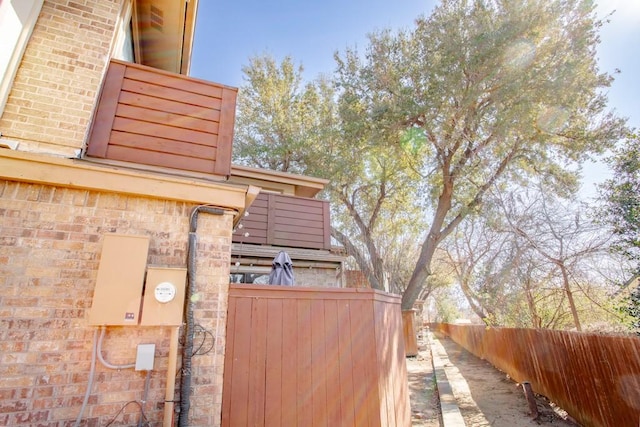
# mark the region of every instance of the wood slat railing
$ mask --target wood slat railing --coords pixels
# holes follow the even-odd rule
[[[103,86],[89,136],[86,155],[92,157],[129,162],[223,176],[230,175],[232,145],[237,89],[136,64],[111,59]]]
[[[248,210],[248,215],[241,220],[242,227],[237,229],[233,236],[233,242],[301,248],[331,250],[329,202],[323,200],[268,193],[260,193]]]

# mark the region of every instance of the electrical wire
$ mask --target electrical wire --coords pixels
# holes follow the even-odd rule
[[[194,324],[194,334],[202,334],[203,336],[202,341],[196,350],[193,351],[192,355],[205,355],[209,353],[213,348],[215,344],[215,340],[214,336],[212,332],[206,329],[199,324]],[[211,343],[209,347],[206,351],[202,352],[201,351],[207,339],[208,335],[211,339]]]
[[[115,365],[108,362],[103,358],[102,353],[102,342],[104,338],[106,331],[106,327],[102,325],[100,337],[98,341],[97,355],[100,362],[106,367],[110,369],[118,369],[116,370],[135,368],[135,363],[131,364]]]
[[[137,427],[143,427],[142,422],[143,424],[144,414],[144,406],[147,402],[150,383],[151,375],[152,370],[147,370],[146,373],[145,384],[143,396],[140,407],[141,407],[141,411],[142,415],[139,420],[138,425]]]
[[[118,417],[129,404],[134,403],[138,405],[140,409],[141,415],[141,420],[143,420],[145,426],[149,426],[150,425],[144,413],[144,410],[142,406],[138,401],[133,400],[124,404],[118,412],[105,426],[105,427],[109,427],[110,426],[115,422]]]
[[[98,337],[98,328],[94,332],[90,370],[87,388],[85,394],[82,405],[74,426],[79,427],[82,417],[87,405],[90,395],[95,373],[97,347]]]

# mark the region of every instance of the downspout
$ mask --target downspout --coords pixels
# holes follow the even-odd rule
[[[191,384],[191,362],[193,355],[194,317],[192,303],[196,283],[196,270],[197,222],[199,212],[215,215],[223,215],[226,211],[221,208],[205,205],[200,205],[193,209],[190,216],[190,225],[188,240],[187,267],[187,283],[185,291],[185,301],[184,314],[185,318],[184,339],[184,344],[182,354],[181,383],[180,381],[180,411],[178,417],[178,426],[183,427],[188,426],[188,418],[190,406]],[[249,184],[245,197],[245,210],[251,205],[259,193],[261,188]],[[234,219],[233,226],[235,227],[242,217],[242,211],[239,211]]]
[[[185,293],[185,318],[184,341],[182,356],[182,361],[180,393],[180,408],[178,426],[183,427],[188,426],[188,418],[190,406],[191,384],[191,363],[193,355],[194,319],[192,303],[196,282],[196,267],[197,221],[199,212],[215,215],[224,215],[225,211],[223,209],[210,206],[201,205],[194,208],[191,214],[190,221],[190,227],[188,239],[187,282],[187,287]]]

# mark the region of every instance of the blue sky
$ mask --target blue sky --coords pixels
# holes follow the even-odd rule
[[[279,60],[288,55],[298,64],[303,64],[305,78],[311,80],[321,73],[331,74],[335,64],[333,53],[355,45],[364,48],[367,40],[366,34],[379,29],[410,27],[417,16],[430,12],[435,2],[431,0],[396,0],[391,8],[389,0],[259,0],[241,1],[199,0],[199,5],[191,70],[192,76],[238,87],[242,84],[241,66],[248,64],[248,57],[269,53]]]
[[[335,67],[334,52],[355,46],[362,50],[367,44],[367,33],[386,28],[397,29],[411,27],[415,18],[421,14],[428,15],[437,2],[433,0],[397,0],[393,3],[386,0],[263,0],[231,1],[199,0],[199,5],[191,69],[192,76],[236,87],[243,85],[241,66],[247,65],[249,57],[267,53],[279,60],[288,55],[298,64],[303,64],[305,79],[312,79],[321,73],[331,74]],[[628,118],[631,125],[640,129],[640,0],[598,0],[598,10],[600,17],[616,9],[610,23],[601,30],[601,42],[598,52],[601,70],[611,72],[617,69],[621,70],[609,91],[610,106],[620,115]],[[588,180],[598,182],[606,177],[607,171],[596,167],[588,175]]]

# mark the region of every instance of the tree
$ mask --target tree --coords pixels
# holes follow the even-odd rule
[[[243,67],[245,82],[238,97],[233,159],[238,163],[282,172],[303,173],[309,169],[309,165],[318,163],[313,156],[331,146],[325,142],[331,141],[331,134],[335,126],[334,93],[332,84],[325,79],[320,78],[314,81],[303,85],[302,66],[295,67],[291,57],[285,57],[279,65],[275,59],[267,55],[250,58],[249,65]]]
[[[384,144],[394,143],[397,156],[411,158],[407,161],[421,177],[419,185],[430,190],[413,202],[429,210],[428,229],[402,300],[402,308],[409,309],[422,293],[432,270],[431,264],[437,248],[456,228],[467,215],[480,209],[487,191],[506,182],[526,182],[534,177],[544,179],[556,192],[574,188],[578,176],[564,167],[570,162],[579,162],[617,141],[623,133],[624,121],[605,112],[606,97],[601,89],[610,85],[611,77],[598,71],[595,53],[600,23],[595,17],[592,2],[584,0],[522,1],[518,2],[446,0],[427,18],[419,18],[414,29],[394,34],[387,30],[372,35],[364,59],[354,50],[348,50],[338,61],[337,80],[340,90],[342,109],[351,112],[349,123]],[[408,132],[419,137],[407,138]]]
[[[343,119],[349,115],[343,110],[341,124],[332,85],[323,77],[303,85],[302,67],[294,68],[292,58],[286,58],[280,63],[268,55],[250,59],[249,65],[243,68],[246,83],[241,88],[238,99],[238,111],[234,144],[234,161],[243,164],[275,170],[329,178],[331,182],[324,195],[332,201],[332,236],[345,247],[363,271],[373,288],[402,292],[406,283],[407,259],[412,259],[417,247],[412,236],[418,233],[421,222],[417,219],[418,213],[412,203],[414,187],[405,184],[413,179],[411,169],[404,164],[404,159],[395,157],[387,145],[369,140],[361,130]]]
[[[548,262],[558,277],[567,299],[575,328],[580,332],[582,328],[579,312],[574,295],[579,282],[580,264],[593,255],[603,254],[609,239],[609,235],[604,235],[596,224],[586,221],[580,210],[574,209],[575,201],[562,202],[549,195],[546,191],[542,190],[522,203],[524,197],[510,198],[503,205],[504,215],[512,232],[523,239],[532,249]]]
[[[640,273],[640,137],[636,134],[630,134],[623,145],[619,146],[608,159],[613,172],[613,178],[606,181],[601,187],[602,198],[604,203],[601,215],[612,227],[616,241],[612,249],[624,256],[633,264],[629,270],[629,276],[622,285],[629,287],[635,284],[635,288],[630,293],[624,311],[635,319],[633,326],[640,329],[640,287],[637,283]]]
[[[620,146],[607,160],[612,170],[613,178],[606,180],[601,187],[601,192],[603,196],[604,206],[602,212],[607,221],[613,228],[613,232],[617,240],[614,248],[636,264],[638,270],[635,274],[640,273],[640,136],[631,134],[625,144]]]
[[[278,102],[259,88],[246,92],[250,98],[263,99],[264,105],[249,110],[240,99],[236,143],[269,154],[249,156],[257,166],[269,166],[331,179],[326,194],[333,204],[333,236],[342,243],[375,288],[386,289],[389,282],[403,283],[402,307],[409,310],[416,300],[430,294],[434,261],[439,246],[469,214],[480,212],[489,189],[500,191],[506,183],[524,184],[533,179],[542,180],[554,193],[567,194],[577,189],[578,172],[566,168],[615,143],[623,135],[624,121],[607,112],[605,90],[612,77],[599,72],[596,59],[599,23],[590,0],[528,0],[504,2],[496,0],[444,0],[429,18],[420,17],[412,29],[393,33],[390,29],[369,35],[369,45],[362,57],[354,48],[336,56],[335,89],[326,84],[323,92],[316,84],[307,87],[321,101],[314,105],[312,96],[303,97],[295,79],[285,79],[293,90],[283,90]],[[384,253],[391,238],[414,235],[419,247],[411,269],[393,269]],[[290,111],[289,105],[300,99],[316,107]],[[249,78],[250,85],[274,86],[269,78]],[[402,271],[408,278],[391,278],[391,271]],[[289,111],[285,116],[291,123],[279,118],[279,108]],[[315,111],[327,111],[322,120]],[[259,120],[260,128],[252,123],[252,116]],[[295,163],[298,169],[286,168]]]
[[[457,280],[470,306],[487,325],[543,328],[588,327],[614,327],[620,324],[621,317],[611,306],[611,290],[603,276],[617,273],[619,263],[607,253],[607,246],[610,236],[607,230],[585,218],[586,208],[574,200],[559,200],[540,189],[528,190],[517,188],[501,194],[490,194],[493,200],[481,214],[469,215],[442,245],[449,255],[449,262],[456,272]]]

